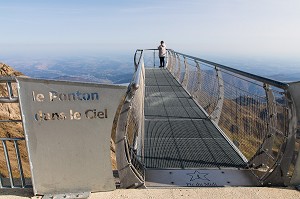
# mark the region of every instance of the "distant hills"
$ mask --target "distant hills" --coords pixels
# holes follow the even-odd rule
[[[120,56],[119,55],[111,56],[66,56],[50,58],[14,58],[16,57],[1,59],[13,67],[18,71],[22,72],[26,75],[35,78],[76,81],[89,82],[105,83],[120,84],[129,83],[132,77],[134,71],[133,58],[133,54]],[[279,81],[289,82],[292,81],[300,81],[300,65],[298,69],[297,64],[291,65],[286,65],[290,68],[283,67],[275,61],[273,64],[266,61],[262,62],[258,61],[237,59],[237,61],[217,59],[214,62],[222,64],[244,71]]]
[[[61,80],[79,81],[84,82],[106,83],[113,84],[120,84],[129,83],[132,77],[134,71],[133,62],[131,58],[125,58],[119,59],[100,57],[65,57],[67,58],[32,59],[25,59],[17,61],[12,59],[7,60],[15,69],[22,72],[26,75],[33,78]]]
[[[270,76],[268,77],[271,79],[278,80],[276,81],[289,82],[293,82],[300,81],[300,71],[299,73],[295,73],[283,74],[285,73],[281,74],[278,74]]]

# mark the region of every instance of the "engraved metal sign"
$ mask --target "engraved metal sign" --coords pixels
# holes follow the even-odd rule
[[[149,187],[209,187],[232,186],[257,186],[258,184],[257,179],[253,175],[250,170],[241,170],[235,169],[237,170],[225,169],[194,169],[196,170],[190,169],[167,169],[163,170],[157,169],[153,170],[149,169],[146,173],[146,186]]]
[[[21,110],[30,162],[34,193],[37,194],[54,194],[105,191],[114,190],[115,188],[111,165],[110,148],[110,139],[113,120],[118,106],[122,97],[126,91],[126,86],[107,85],[87,83],[70,82],[49,80],[41,80],[26,78],[17,78],[19,85],[19,93]]]

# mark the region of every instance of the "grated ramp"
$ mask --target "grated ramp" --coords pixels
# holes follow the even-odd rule
[[[247,165],[240,156],[212,123],[202,110],[188,94],[167,69],[151,69],[147,68],[145,71],[146,80],[145,78],[145,124],[144,147],[144,160],[146,168],[164,169],[171,168],[189,169],[194,168],[225,168],[230,167],[239,168],[243,168]]]

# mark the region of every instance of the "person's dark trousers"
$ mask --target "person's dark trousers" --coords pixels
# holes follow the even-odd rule
[[[165,67],[165,63],[164,58],[166,57],[160,57],[160,67]]]

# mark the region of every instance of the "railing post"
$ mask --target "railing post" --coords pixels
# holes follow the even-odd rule
[[[173,62],[173,73],[172,73],[175,78],[175,70],[177,65],[177,61],[175,52],[173,50],[172,52],[173,58],[172,56]]]
[[[172,52],[168,50],[167,53],[167,58],[166,69],[167,67],[172,74],[173,66],[172,60],[173,62],[172,57]]]
[[[267,103],[268,119],[266,140],[264,142],[262,151],[267,154],[271,155],[270,152],[272,152],[272,148],[274,141],[275,133],[274,129],[275,131],[277,124],[277,111],[275,98],[273,94],[272,90],[268,84],[264,84],[264,87],[266,94]],[[269,161],[269,157],[268,155],[263,158],[262,163],[261,161],[262,166],[267,165],[268,159]]]
[[[155,50],[153,50],[153,57],[154,61],[153,59],[154,63],[154,69],[155,67]]]
[[[264,178],[264,183],[270,185],[299,185],[300,183],[299,168],[296,166],[299,166],[299,157],[295,154],[294,154],[296,138],[297,126],[298,121],[297,118],[297,112],[299,111],[297,105],[298,101],[293,101],[298,98],[297,96],[292,97],[293,93],[289,91],[285,94],[288,102],[288,127],[285,140],[281,148],[278,152],[280,154],[275,164],[272,172]],[[297,163],[291,167],[292,160],[297,161],[294,159],[298,157],[298,165]],[[294,172],[293,180],[288,176],[290,172]],[[300,153],[298,150],[296,153]]]
[[[285,182],[285,185],[294,185],[299,186],[300,184],[300,151],[299,149],[300,147],[296,148],[295,143],[297,139],[298,145],[300,144],[300,134],[297,135],[297,130],[300,131],[297,128],[297,124],[299,124],[300,112],[300,82],[295,82],[297,83],[291,83],[289,84],[288,93],[288,97],[290,98],[289,107],[289,133],[288,137],[289,143],[287,143],[287,146],[290,154],[286,157],[290,157],[292,164],[288,166],[290,166],[291,178],[290,180]],[[288,162],[290,161],[285,161]]]
[[[4,177],[0,174],[0,188],[26,188],[27,185],[26,184],[24,175],[22,165],[21,157],[18,145],[18,141],[23,140],[25,139],[23,138],[0,138],[1,142],[2,142],[5,159],[8,173],[10,183],[10,187],[2,183],[6,183],[2,181]],[[21,186],[17,185],[16,187],[15,184],[17,178],[14,178],[13,173],[13,169],[12,169],[9,151],[7,147],[7,141],[12,142],[13,142],[15,150],[16,156],[16,160],[18,165],[18,169],[20,176],[20,178]],[[14,160],[13,158],[13,162],[15,162]]]
[[[274,157],[269,153],[272,153],[272,147],[274,142],[276,125],[277,125],[277,111],[275,98],[273,94],[272,90],[269,85],[264,83],[264,87],[266,95],[267,102],[267,110],[268,116],[267,121],[267,133],[265,136],[260,148],[253,157],[254,157],[250,162],[251,166],[255,168],[264,168],[268,169],[271,165],[268,165],[269,159]],[[274,158],[273,161],[275,161]]]
[[[185,56],[184,58],[185,72],[184,77],[182,82],[182,86],[187,90],[188,90],[187,86],[188,87],[189,74],[189,70],[188,66],[189,67]]]
[[[7,84],[7,88],[9,100],[12,100],[14,96],[13,95],[12,85],[10,81],[8,81]]]
[[[197,99],[198,95],[197,92],[198,94],[201,90],[201,70],[200,65],[198,61],[194,60],[196,64],[197,72],[197,79],[196,86],[195,90],[191,93],[193,97],[196,97]],[[196,96],[195,94],[196,92]]]
[[[0,173],[0,189],[2,189],[3,188],[2,175]]]
[[[8,152],[6,142],[5,140],[2,140],[3,148],[5,156],[7,166],[8,174],[9,174],[10,184],[11,188],[14,188],[14,184],[12,171],[10,161]]]
[[[134,55],[134,60],[135,70],[136,72],[138,63],[136,63],[136,60],[137,56],[136,58],[138,50],[137,49]]]
[[[21,160],[20,153],[18,145],[17,140],[14,140],[14,144],[16,153],[16,156],[18,164],[19,173],[20,173],[21,186],[23,189],[26,185],[25,183],[25,179],[24,177],[22,164]]]
[[[174,59],[175,54],[173,54],[175,53],[171,51],[170,55],[171,53],[171,66],[168,68],[172,69],[170,71],[173,75],[174,73],[174,71],[176,62],[176,58]]]
[[[224,99],[224,84],[221,71],[220,70],[218,67],[215,67],[217,79],[218,81],[218,92],[219,90],[217,104],[213,112],[211,113],[210,117],[217,125],[219,122],[222,110]]]
[[[178,81],[180,81],[181,71],[181,64],[179,54],[177,54],[178,64],[178,68],[177,73],[175,77],[176,77]],[[175,74],[175,71],[174,72]]]

